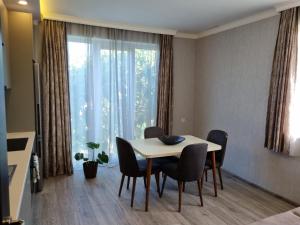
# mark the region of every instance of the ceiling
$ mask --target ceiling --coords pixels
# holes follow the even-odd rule
[[[187,33],[196,33],[240,19],[260,12],[266,10],[271,9],[276,5],[287,2],[287,0],[41,0],[42,9],[42,13],[47,12],[47,14],[59,14],[78,17],[89,20],[114,23],[118,23],[167,29],[171,29]]]
[[[3,0],[4,3],[9,10],[19,11],[24,12],[32,13],[34,19],[39,19],[40,17],[40,7],[39,0],[27,0],[28,4],[29,5],[24,6],[17,4],[18,0]]]

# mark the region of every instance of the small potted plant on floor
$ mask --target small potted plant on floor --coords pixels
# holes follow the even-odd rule
[[[82,160],[84,161],[83,166],[84,173],[87,180],[88,179],[95,178],[97,174],[98,164],[101,164],[108,163],[109,159],[108,155],[103,151],[97,155],[97,158],[95,158],[95,152],[98,148],[99,150],[100,145],[99,143],[89,142],[87,143],[86,144],[90,151],[92,151],[92,160],[90,160],[87,158],[85,158],[83,153],[76,153],[74,157],[77,161]]]

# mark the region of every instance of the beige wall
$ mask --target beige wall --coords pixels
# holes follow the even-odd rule
[[[25,13],[9,11],[8,17],[9,27],[10,69],[11,89],[7,91],[7,128],[8,132],[19,131],[27,131],[35,129],[34,122],[34,100],[33,77],[32,61],[33,53],[32,15],[28,13]]]
[[[179,38],[175,38],[174,41],[174,94],[173,117],[173,134],[192,134],[194,129],[194,84],[196,64],[196,40],[184,39]]]
[[[9,60],[9,42],[8,23],[8,11],[2,1],[0,4],[0,14],[1,22],[2,40],[4,45],[3,46],[3,64],[4,80],[4,84],[6,88],[10,88],[10,80],[9,73],[10,75]]]
[[[195,90],[196,102],[195,134],[204,138],[210,129],[218,128],[226,130],[229,134],[228,151],[225,160],[225,169],[272,192],[300,204],[299,188],[300,184],[300,158],[291,158],[271,153],[263,147],[264,143],[266,114],[272,59],[277,35],[279,16],[268,19],[198,40],[197,47],[197,67],[195,84],[198,88]]]

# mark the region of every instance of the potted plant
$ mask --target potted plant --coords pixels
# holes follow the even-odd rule
[[[93,142],[90,142],[86,143],[87,147],[92,151],[92,160],[87,159],[89,158],[84,157],[84,154],[82,153],[76,153],[74,157],[77,161],[82,160],[84,161],[83,166],[84,173],[87,180],[88,179],[95,178],[97,174],[98,164],[101,164],[108,163],[109,159],[108,155],[103,151],[97,155],[97,158],[95,158],[95,152],[98,148],[99,150],[100,144],[98,143]]]

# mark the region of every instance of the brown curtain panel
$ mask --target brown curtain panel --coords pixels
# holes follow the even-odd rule
[[[43,37],[42,74],[42,93],[43,125],[43,135],[44,149],[43,151],[44,157],[43,161],[44,165],[44,173],[45,177],[66,174],[70,176],[73,172],[71,148],[70,117],[68,77],[67,52],[66,27],[65,22],[45,20],[43,22],[43,29],[44,33]]]
[[[173,36],[169,35],[161,35],[160,40],[160,61],[159,65],[158,86],[157,109],[157,126],[161,127],[164,130],[165,134],[170,134],[172,130],[172,119],[173,97]]]
[[[277,39],[274,55],[269,94],[268,106],[266,124],[265,147],[275,152],[289,154],[290,145],[289,122],[289,108],[291,100],[291,94],[293,90],[293,84],[295,83],[297,64],[297,50],[298,28],[298,8],[294,8],[281,12],[281,14]]]

